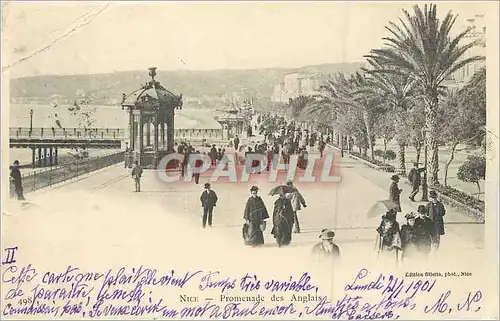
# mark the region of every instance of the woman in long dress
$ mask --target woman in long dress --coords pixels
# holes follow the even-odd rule
[[[257,195],[258,191],[259,190],[257,186],[252,186],[250,190],[251,191],[251,195],[247,201],[244,214],[245,223],[243,227],[243,237],[246,245],[252,246],[256,246],[264,244],[263,230],[265,229],[265,220],[269,218],[268,212],[264,203],[260,196]]]
[[[418,245],[419,250],[424,257],[428,257],[431,251],[433,224],[432,220],[428,216],[427,211],[425,205],[420,205],[417,210],[415,224],[417,227],[419,236]]]
[[[389,211],[384,215],[382,216],[382,220],[380,225],[377,229],[378,235],[378,253],[383,255],[384,257],[395,258],[396,262],[398,259],[398,253],[401,249],[401,238],[399,225],[395,217],[397,212],[393,211]]]
[[[292,237],[292,230],[294,219],[294,215],[292,205],[289,199],[284,194],[280,194],[278,199],[274,202],[273,221],[273,228],[271,233],[273,234],[279,247],[290,244]]]
[[[403,260],[418,257],[420,253],[418,248],[419,244],[419,227],[415,225],[416,213],[410,213],[405,216],[407,220],[407,224],[404,224],[401,228],[402,257]]]

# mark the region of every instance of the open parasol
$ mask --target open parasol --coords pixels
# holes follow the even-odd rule
[[[369,218],[378,217],[383,215],[388,211],[392,209],[396,209],[400,206],[398,204],[390,200],[383,200],[376,203],[375,203],[368,212],[367,217]]]
[[[268,194],[272,196],[276,195],[280,195],[284,194],[291,193],[295,192],[297,190],[292,186],[284,185],[280,185],[271,189],[270,193]]]

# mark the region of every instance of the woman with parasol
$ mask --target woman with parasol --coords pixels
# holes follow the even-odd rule
[[[286,196],[287,193],[291,193],[295,191],[295,188],[285,185],[279,185],[281,186],[274,187],[269,194],[273,196],[275,195],[279,195],[279,198],[275,201],[274,205],[273,218],[273,228],[271,234],[273,234],[279,247],[290,244],[292,237],[292,230],[294,219],[294,215],[292,205],[290,200]]]
[[[246,245],[252,246],[256,246],[264,244],[263,232],[265,229],[265,220],[269,218],[268,212],[264,203],[260,196],[257,195],[258,191],[259,190],[257,186],[252,186],[250,190],[251,195],[247,201],[244,214],[245,223],[243,227],[243,237]]]
[[[394,257],[398,262],[399,251],[402,249],[400,230],[398,222],[396,220],[396,214],[397,212],[393,209],[388,212],[382,216],[382,220],[379,227],[377,229],[378,251],[379,256],[381,254],[386,257]]]
[[[383,254],[384,256],[395,257],[398,261],[398,253],[401,249],[401,237],[399,224],[396,219],[397,210],[400,204],[387,200],[376,202],[375,204],[368,213],[368,217],[375,217],[384,211],[386,212],[382,217],[380,225],[377,229],[376,247],[378,254]]]

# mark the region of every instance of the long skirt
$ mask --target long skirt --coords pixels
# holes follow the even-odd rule
[[[264,240],[263,233],[260,228],[260,225],[251,223],[250,224],[246,223],[243,226],[242,233],[245,244],[245,245],[254,246],[260,245],[264,244]]]
[[[288,220],[284,218],[280,218],[277,222],[277,224],[274,224],[273,228],[271,233],[273,234],[275,238],[278,245],[279,246],[288,245],[291,243],[292,237],[293,217],[292,220]]]

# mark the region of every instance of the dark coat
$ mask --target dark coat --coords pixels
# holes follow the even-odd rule
[[[11,167],[10,177],[13,179],[14,183],[16,186],[21,185],[22,178],[21,173],[18,167],[12,166],[14,167]]]
[[[264,244],[264,239],[262,230],[261,225],[265,220],[269,218],[268,212],[262,199],[258,196],[254,197],[253,196],[248,199],[246,205],[244,215],[245,223],[242,230],[243,238],[246,245],[251,245],[255,246]]]
[[[255,197],[251,196],[247,201],[245,208],[244,215],[244,219],[252,223],[257,224],[261,224],[265,220],[269,218],[269,215],[266,207],[263,201],[259,195]]]
[[[404,224],[401,228],[400,232],[401,236],[402,249],[405,250],[407,247],[412,245],[416,247],[418,245],[419,237],[418,228],[415,226],[411,226],[407,224]]]
[[[420,253],[419,240],[420,242],[419,235],[419,230],[417,226],[411,226],[408,224],[406,224],[401,227],[401,232],[400,230],[402,249],[403,252],[401,257],[406,258],[413,257]]]
[[[425,170],[424,168],[417,169],[413,168],[412,168],[409,173],[408,176],[408,180],[414,188],[420,186],[421,182],[421,172]]]
[[[400,205],[400,197],[401,192],[396,182],[392,182],[389,193],[389,199],[399,205]],[[401,212],[401,208],[400,206],[397,208],[397,212]]]
[[[415,225],[417,226],[418,236],[418,245],[419,249],[425,252],[430,252],[431,248],[431,237],[433,230],[433,224],[431,220],[427,217],[425,216],[426,217],[422,217],[416,218],[416,222]]]
[[[445,216],[446,212],[445,208],[442,202],[438,201],[435,205],[431,202],[430,202],[426,205],[426,209],[429,216],[433,224],[433,230],[434,235],[443,235],[445,234],[444,227],[444,222],[443,217]]]
[[[293,210],[292,205],[289,199],[285,198],[279,198],[274,202],[273,219],[273,228],[271,232],[276,239],[279,246],[284,245],[290,244],[292,236],[292,230],[294,219],[294,214]]]
[[[213,190],[205,191],[207,190],[203,191],[200,197],[200,202],[201,200],[202,207],[215,207],[218,200],[218,198],[215,192]]]

